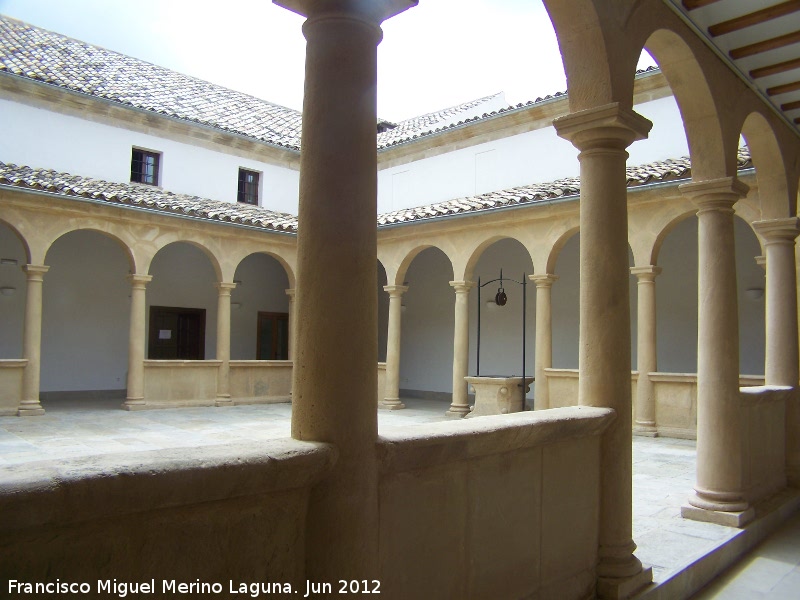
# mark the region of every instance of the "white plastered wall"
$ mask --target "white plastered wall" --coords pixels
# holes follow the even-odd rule
[[[297,214],[299,191],[299,172],[224,152],[218,152],[193,145],[41,109],[0,98],[0,126],[4,133],[0,138],[0,161],[102,179],[113,182],[129,182],[132,146],[161,153],[160,186],[165,190],[228,202],[236,202],[239,167],[261,173],[261,206],[273,210]]]
[[[579,175],[578,153],[571,143],[557,136],[553,127],[549,126],[536,130],[450,152],[382,170],[378,174],[378,214],[534,183],[541,183]],[[629,149],[629,166],[688,155],[688,148],[678,108],[673,96],[636,105],[636,110],[654,123],[648,138],[632,145]]]

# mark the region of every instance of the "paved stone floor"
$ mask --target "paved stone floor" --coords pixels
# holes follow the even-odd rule
[[[226,408],[185,408],[129,412],[119,409],[120,401],[85,400],[45,403],[46,415],[39,417],[0,417],[0,483],[5,469],[17,469],[21,464],[65,458],[252,441],[257,441],[290,436],[291,404],[240,406]],[[684,520],[680,516],[680,507],[692,490],[696,453],[694,440],[634,437],[634,538],[638,546],[636,553],[643,563],[651,565],[655,581],[662,582],[737,534],[738,530],[717,525]],[[774,535],[779,549],[787,549],[795,563],[783,562],[778,566],[758,558],[751,560],[752,567],[758,571],[762,588],[767,585],[762,579],[774,575],[773,586],[790,576],[796,589],[800,589],[800,573],[797,568],[800,545],[800,521],[796,518],[790,536],[783,529]],[[429,400],[407,399],[405,411],[378,411],[379,431],[442,420],[448,404]],[[715,587],[706,598],[727,598],[727,588]],[[745,586],[749,575],[736,575],[731,589]],[[756,598],[765,596],[731,596]]]

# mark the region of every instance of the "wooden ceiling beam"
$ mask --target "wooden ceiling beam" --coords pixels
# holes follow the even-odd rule
[[[735,60],[784,47],[796,43],[800,42],[800,31],[796,31],[788,34],[733,49],[729,53],[730,57]]]
[[[788,0],[788,1],[757,11],[750,13],[713,25],[708,28],[708,32],[711,37],[715,37],[736,31],[782,17],[791,13],[800,11],[800,0]]]

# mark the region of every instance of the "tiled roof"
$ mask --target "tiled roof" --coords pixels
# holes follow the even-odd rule
[[[299,151],[301,134],[301,112],[80,41],[0,15],[0,73],[8,73],[132,107],[165,115],[222,130],[292,150]],[[400,122],[396,126],[377,134],[377,148],[381,150],[501,114],[524,109],[536,104],[566,97],[566,92],[559,92],[527,102],[477,113],[481,106],[497,99],[499,93]],[[651,66],[637,75],[657,70]],[[392,124],[380,118],[379,123]]]
[[[217,201],[184,194],[175,194],[150,185],[131,183],[115,183],[43,169],[39,169],[0,162],[0,184],[19,188],[35,190],[70,197],[76,197],[148,209],[159,212],[188,216],[209,220],[250,226],[274,231],[295,233],[297,229],[297,217],[246,204]]]
[[[300,143],[301,117],[300,112],[130,57],[76,40],[0,15],[0,73],[8,73],[137,108],[197,123],[298,151]]]
[[[437,218],[447,216],[549,201],[554,199],[578,196],[580,192],[580,180],[576,176],[547,183],[534,184],[468,197],[455,199],[430,205],[405,209],[383,214],[378,216],[378,225],[383,226]],[[689,157],[677,158],[627,168],[627,183],[628,187],[686,179],[692,177]],[[749,148],[743,147],[738,150],[737,164],[739,170],[748,168],[752,166]]]
[[[0,185],[40,191],[68,197],[77,197],[142,208],[160,212],[244,225],[280,232],[297,233],[298,217],[255,206],[211,200],[183,194],[175,194],[153,186],[133,183],[112,183],[101,180],[0,162]],[[529,185],[378,215],[377,224],[383,226],[432,219],[446,216],[542,202],[550,200],[577,196],[580,191],[579,178],[565,178],[554,182]],[[627,168],[627,187],[688,179],[692,174],[688,156]],[[740,170],[752,167],[749,149],[743,146],[738,152],[737,163]]]
[[[378,149],[384,148],[408,141],[450,127],[454,119],[460,115],[464,115],[463,120],[458,122],[462,124],[473,118],[468,115],[474,114],[474,109],[497,98],[502,93],[498,93],[475,100],[463,103],[459,105],[405,120],[400,122],[393,128],[378,134]],[[488,112],[483,114],[488,116]]]

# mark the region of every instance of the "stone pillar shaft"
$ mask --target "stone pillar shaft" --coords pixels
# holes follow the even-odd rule
[[[795,240],[798,234],[798,218],[789,218],[756,222],[753,227],[766,241],[766,336],[765,381],[766,385],[798,387],[798,332]],[[800,399],[796,394],[787,402],[786,415],[786,451],[787,481],[794,486],[800,486]]]
[[[39,399],[40,383],[41,337],[42,319],[42,294],[43,276],[49,270],[49,266],[28,264],[23,267],[27,280],[25,315],[23,338],[23,358],[27,360],[23,376],[22,397],[18,411],[18,416],[37,416],[45,414]]]
[[[552,285],[559,277],[550,273],[543,275],[532,275],[528,278],[536,284],[536,319],[535,342],[535,377],[534,392],[535,410],[541,410],[550,408],[549,389],[545,369],[552,367],[552,320],[551,297]]]
[[[402,303],[402,295],[408,290],[408,286],[384,286],[384,290],[389,293],[389,304],[388,327],[386,361],[386,373],[384,398],[380,404],[383,408],[394,410],[406,408],[399,398],[401,335]]]
[[[231,320],[231,292],[236,287],[236,283],[221,282],[216,284],[218,292],[216,359],[221,361],[218,372],[216,406],[232,406],[230,391],[230,342]]]
[[[636,547],[632,539],[632,433],[630,327],[626,170],[627,148],[634,140],[645,138],[652,124],[641,116],[616,104],[578,112],[556,120],[554,124],[560,136],[569,139],[579,150],[581,186],[580,207],[580,282],[579,404],[614,408],[618,417],[603,436],[601,466],[601,493],[599,529],[598,597],[624,597],[650,582],[653,576],[632,553]]]
[[[450,285],[455,289],[454,320],[454,339],[452,399],[451,406],[445,415],[453,417],[463,417],[469,413],[468,392],[467,384],[464,378],[468,375],[469,345],[469,292],[475,283],[468,281],[451,281]]]
[[[630,271],[637,276],[638,305],[637,324],[637,368],[638,372],[634,432],[639,435],[652,436],[657,436],[654,387],[649,374],[657,369],[656,295],[655,278],[661,272],[661,268],[655,266],[633,267]]]
[[[314,582],[378,578],[378,479],[375,445],[377,437],[376,391],[377,387],[377,156],[375,147],[376,119],[377,44],[382,40],[381,21],[417,3],[410,0],[382,0],[367,2],[320,2],[316,0],[276,0],[276,3],[307,17],[302,30],[307,41],[300,171],[299,220],[296,297],[297,326],[294,354],[292,435],[295,439],[335,444],[339,458],[325,481],[315,486],[310,496],[306,529],[306,577]]]
[[[749,509],[743,494],[743,469],[742,430],[739,385],[739,335],[733,204],[747,192],[747,187],[733,177],[681,185],[681,191],[692,199],[698,208],[698,369],[697,418],[697,472],[696,493],[688,501],[693,507],[709,511],[740,512]],[[690,511],[683,511],[686,516],[692,517]]]
[[[127,276],[131,286],[131,296],[129,334],[127,389],[126,398],[122,408],[129,410],[145,405],[144,392],[144,362],[146,355],[146,286],[152,279],[151,275],[134,274]]]

